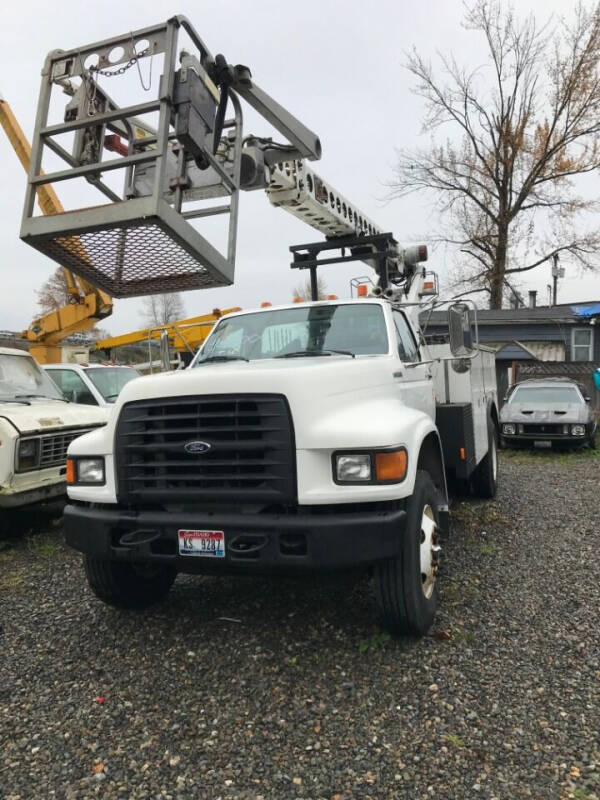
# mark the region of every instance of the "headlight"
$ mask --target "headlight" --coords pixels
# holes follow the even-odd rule
[[[103,457],[81,457],[77,458],[67,458],[66,482],[70,485],[76,484],[87,485],[100,485],[105,483],[105,466]]]
[[[35,438],[36,439],[25,439],[19,440],[17,462],[17,471],[24,471],[37,468],[38,467],[39,461],[39,439]]]
[[[337,483],[397,483],[403,480],[407,471],[407,452],[403,447],[398,449],[357,453],[342,453],[334,454],[334,478]]]
[[[585,434],[585,426],[583,425],[572,425],[571,428],[571,434],[575,436],[584,436]]]
[[[340,455],[336,456],[336,477],[339,482],[358,482],[371,480],[371,458],[370,454],[356,454],[352,455]]]
[[[503,424],[502,429],[503,434],[510,435],[514,435],[516,430],[514,424]]]

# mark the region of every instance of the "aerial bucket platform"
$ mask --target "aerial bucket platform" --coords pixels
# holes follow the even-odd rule
[[[222,56],[213,57],[185,17],[176,16],[166,22],[67,51],[54,51],[48,55],[43,70],[21,233],[23,241],[117,298],[229,285],[234,278],[239,188],[260,188],[265,182],[256,170],[267,169],[255,147],[244,168],[241,96],[288,140],[276,147],[277,159],[320,158],[319,138],[253,83],[247,67],[231,67]],[[162,56],[162,72],[155,97],[119,107],[99,84],[101,76],[113,78],[112,85],[129,70],[139,73],[139,89],[148,90],[140,67],[156,58]],[[48,216],[36,215],[36,196],[39,186],[74,182],[73,204],[62,213]],[[227,221],[226,246],[220,250],[210,242],[202,229],[208,218],[223,215]],[[69,95],[62,123],[48,124],[49,111],[55,108],[57,93]],[[62,160],[67,168],[42,171],[45,155]],[[76,183],[85,178],[86,205],[79,207]],[[178,54],[178,38],[183,30],[189,49]],[[234,115],[226,119],[228,99]],[[91,190],[98,198],[87,202]]]

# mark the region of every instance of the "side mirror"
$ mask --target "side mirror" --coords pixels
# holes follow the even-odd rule
[[[451,305],[448,310],[448,322],[450,342],[450,347],[452,355],[458,358],[469,358],[474,354],[475,350],[471,326],[470,313],[470,307],[465,303],[458,302]]]

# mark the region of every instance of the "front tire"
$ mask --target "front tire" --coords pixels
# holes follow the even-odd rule
[[[160,601],[167,595],[177,575],[176,569],[161,565],[156,566],[142,565],[137,566],[131,563],[105,560],[87,554],[84,558],[85,571],[89,586],[97,597],[104,602],[115,607],[129,609],[143,609]]]
[[[433,624],[438,604],[438,580],[439,554],[438,535],[440,519],[439,506],[439,493],[428,472],[420,470],[416,476],[414,491],[408,502],[406,524],[402,537],[399,555],[376,565],[374,573],[374,588],[384,627],[393,634],[423,636]]]

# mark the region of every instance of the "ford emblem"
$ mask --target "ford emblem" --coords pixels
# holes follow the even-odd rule
[[[201,454],[208,451],[213,447],[210,443],[202,441],[191,441],[184,444],[184,449],[187,453],[192,454]]]

